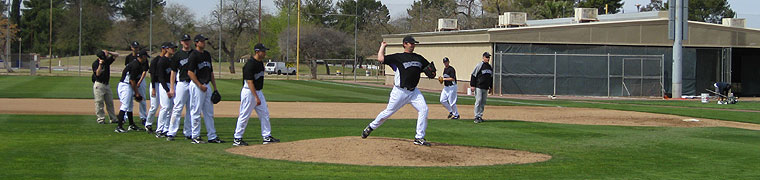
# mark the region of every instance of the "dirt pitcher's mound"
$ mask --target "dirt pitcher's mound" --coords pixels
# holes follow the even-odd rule
[[[552,158],[550,155],[513,150],[449,145],[433,142],[431,146],[421,146],[412,144],[412,140],[380,137],[370,137],[364,140],[357,136],[345,137],[314,139],[263,145],[255,145],[231,148],[226,151],[233,153],[258,158],[297,161],[330,163],[360,165],[393,166],[473,166],[507,164],[523,164],[547,161]]]

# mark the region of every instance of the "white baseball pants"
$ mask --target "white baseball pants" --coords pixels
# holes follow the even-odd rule
[[[143,97],[143,101],[140,101],[139,104],[139,108],[140,112],[139,113],[139,117],[142,119],[146,119],[147,117],[148,111],[146,103],[146,101],[144,101],[148,99],[148,96],[146,96],[146,84],[145,80],[143,80],[137,89],[138,89],[138,93]]]
[[[424,138],[427,125],[428,108],[424,98],[419,89],[415,89],[411,91],[394,86],[390,94],[389,101],[386,109],[379,113],[377,117],[368,125],[373,129],[377,129],[381,125],[392,115],[406,104],[411,104],[418,112],[418,114],[415,138]]]
[[[121,104],[120,110],[123,111],[128,112],[132,112],[133,106],[133,101],[134,91],[131,89],[130,84],[121,82],[118,85],[117,90]]]
[[[190,121],[190,112],[189,103],[190,93],[189,88],[190,82],[186,82],[178,81],[175,88],[175,95],[172,110],[171,118],[169,124],[167,135],[176,136],[177,132],[179,128],[180,120],[182,117],[181,113],[182,113],[183,108],[187,107],[184,124],[183,133],[184,136],[191,136],[190,132],[192,124]]]
[[[243,138],[252,110],[255,110],[257,114],[261,124],[261,132],[262,138],[266,137],[271,136],[271,128],[268,107],[265,98],[263,94],[260,90],[255,91],[260,100],[261,104],[257,106],[255,98],[251,92],[249,88],[245,87],[241,89],[241,101],[238,120],[234,135],[234,138]]]
[[[150,108],[147,114],[145,126],[152,125],[152,121],[156,115],[157,110],[159,109],[160,101],[159,93],[157,88],[160,88],[158,83],[151,83],[150,87],[155,91],[156,91],[156,96],[148,96],[150,100]],[[148,89],[148,92],[150,92],[150,89]]]
[[[456,105],[457,99],[457,87],[456,85],[453,85],[449,86],[445,86],[442,91],[440,97],[440,101],[443,106],[451,113],[455,116],[459,116],[458,110]]]
[[[207,88],[205,92],[200,89],[195,83],[190,83],[190,104],[192,128],[192,138],[198,138],[200,135],[201,123],[200,125],[201,117],[201,113],[203,116],[203,121],[205,122],[207,133],[207,137],[209,140],[217,138],[215,129],[214,124],[214,113],[213,104],[210,99],[213,93],[213,89],[209,85],[208,83],[204,84]]]
[[[159,84],[158,88],[159,92],[156,94],[159,96],[161,108],[160,107],[158,118],[156,129],[156,132],[164,132],[168,131],[169,127],[169,123],[171,119],[172,111],[174,103],[174,97],[170,98],[167,94],[168,93],[163,87],[162,88],[160,83],[156,83]]]

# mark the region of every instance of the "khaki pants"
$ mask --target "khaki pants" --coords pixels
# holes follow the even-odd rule
[[[109,86],[105,84],[99,82],[95,82],[93,86],[94,97],[95,101],[95,109],[97,118],[97,122],[104,122],[106,117],[105,118],[105,113],[107,112],[109,116],[111,122],[116,122],[117,120],[116,113],[115,115],[113,101],[112,92]],[[103,108],[104,104],[106,107],[106,112]]]

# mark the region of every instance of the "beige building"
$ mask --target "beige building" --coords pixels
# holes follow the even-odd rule
[[[387,54],[402,52],[401,39],[408,34],[420,42],[414,51],[435,63],[442,74],[442,59],[447,56],[457,71],[460,92],[464,92],[474,67],[480,61],[483,52],[494,54],[491,62],[495,69],[494,85],[496,94],[586,95],[593,96],[659,96],[669,93],[670,85],[673,41],[668,39],[668,12],[647,12],[598,16],[599,21],[584,23],[573,22],[573,18],[567,18],[527,21],[527,27],[499,28],[383,35],[383,40],[389,43]],[[683,78],[685,95],[698,95],[718,81],[733,82],[736,92],[744,96],[760,96],[760,75],[756,69],[760,67],[760,30],[726,25],[689,21],[688,28],[688,38],[684,42]],[[435,80],[425,79],[420,82],[420,89],[441,89],[442,85]],[[393,84],[393,70],[386,68],[386,84]]]

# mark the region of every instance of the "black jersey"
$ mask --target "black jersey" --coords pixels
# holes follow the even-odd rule
[[[131,80],[136,82],[139,81],[143,71],[143,69],[140,62],[138,61],[134,61],[130,63],[124,68],[120,82],[127,83],[129,84]]]
[[[108,85],[110,80],[110,68],[111,64],[116,60],[112,56],[108,56],[108,58],[104,60],[104,63],[102,64],[100,77],[96,75],[96,71],[100,65],[99,59],[97,59],[93,62],[92,67],[93,74],[92,77],[93,83],[95,82],[99,82]]]
[[[397,53],[390,55],[386,55],[383,64],[387,64],[394,70],[395,74],[395,85],[409,90],[416,88],[419,82],[420,77],[420,73],[422,73],[422,68],[428,65],[429,63],[425,58],[418,54],[414,53]]]
[[[161,56],[157,56],[151,60],[150,63],[148,73],[150,74],[151,80],[151,84],[158,82],[157,65],[159,61],[162,57]]]
[[[456,72],[453,66],[448,66],[450,67],[444,68],[443,77],[446,78],[454,78],[454,81],[444,81],[444,85],[447,86],[455,85],[456,83]]]
[[[188,71],[194,72],[201,84],[206,84],[210,82],[213,76],[213,69],[212,65],[211,56],[209,52],[204,50],[205,51],[194,51],[189,55],[188,60],[189,60]]]
[[[168,84],[170,84],[170,78],[172,69],[171,66],[171,58],[161,56],[157,63],[155,68],[156,72],[157,81],[161,84],[162,88],[168,92],[170,91]]]
[[[178,74],[177,81],[187,82],[191,81],[187,73],[188,66],[189,62],[188,57],[194,50],[191,49],[190,51],[185,51],[181,50],[179,51],[172,57],[171,64],[172,71],[174,71]]]
[[[134,53],[132,53],[128,54],[125,58],[125,66],[132,62],[133,61],[137,61],[138,55]]]
[[[490,64],[485,62],[481,62],[481,63],[477,65],[471,76],[471,80],[470,84],[472,87],[476,87],[482,89],[490,89],[492,86],[492,80],[493,72],[492,68]]]
[[[263,62],[251,58],[249,59],[248,59],[243,67],[243,75],[244,83],[247,84],[245,81],[248,80],[253,80],[253,82],[255,90],[259,90],[263,89],[265,70]]]

